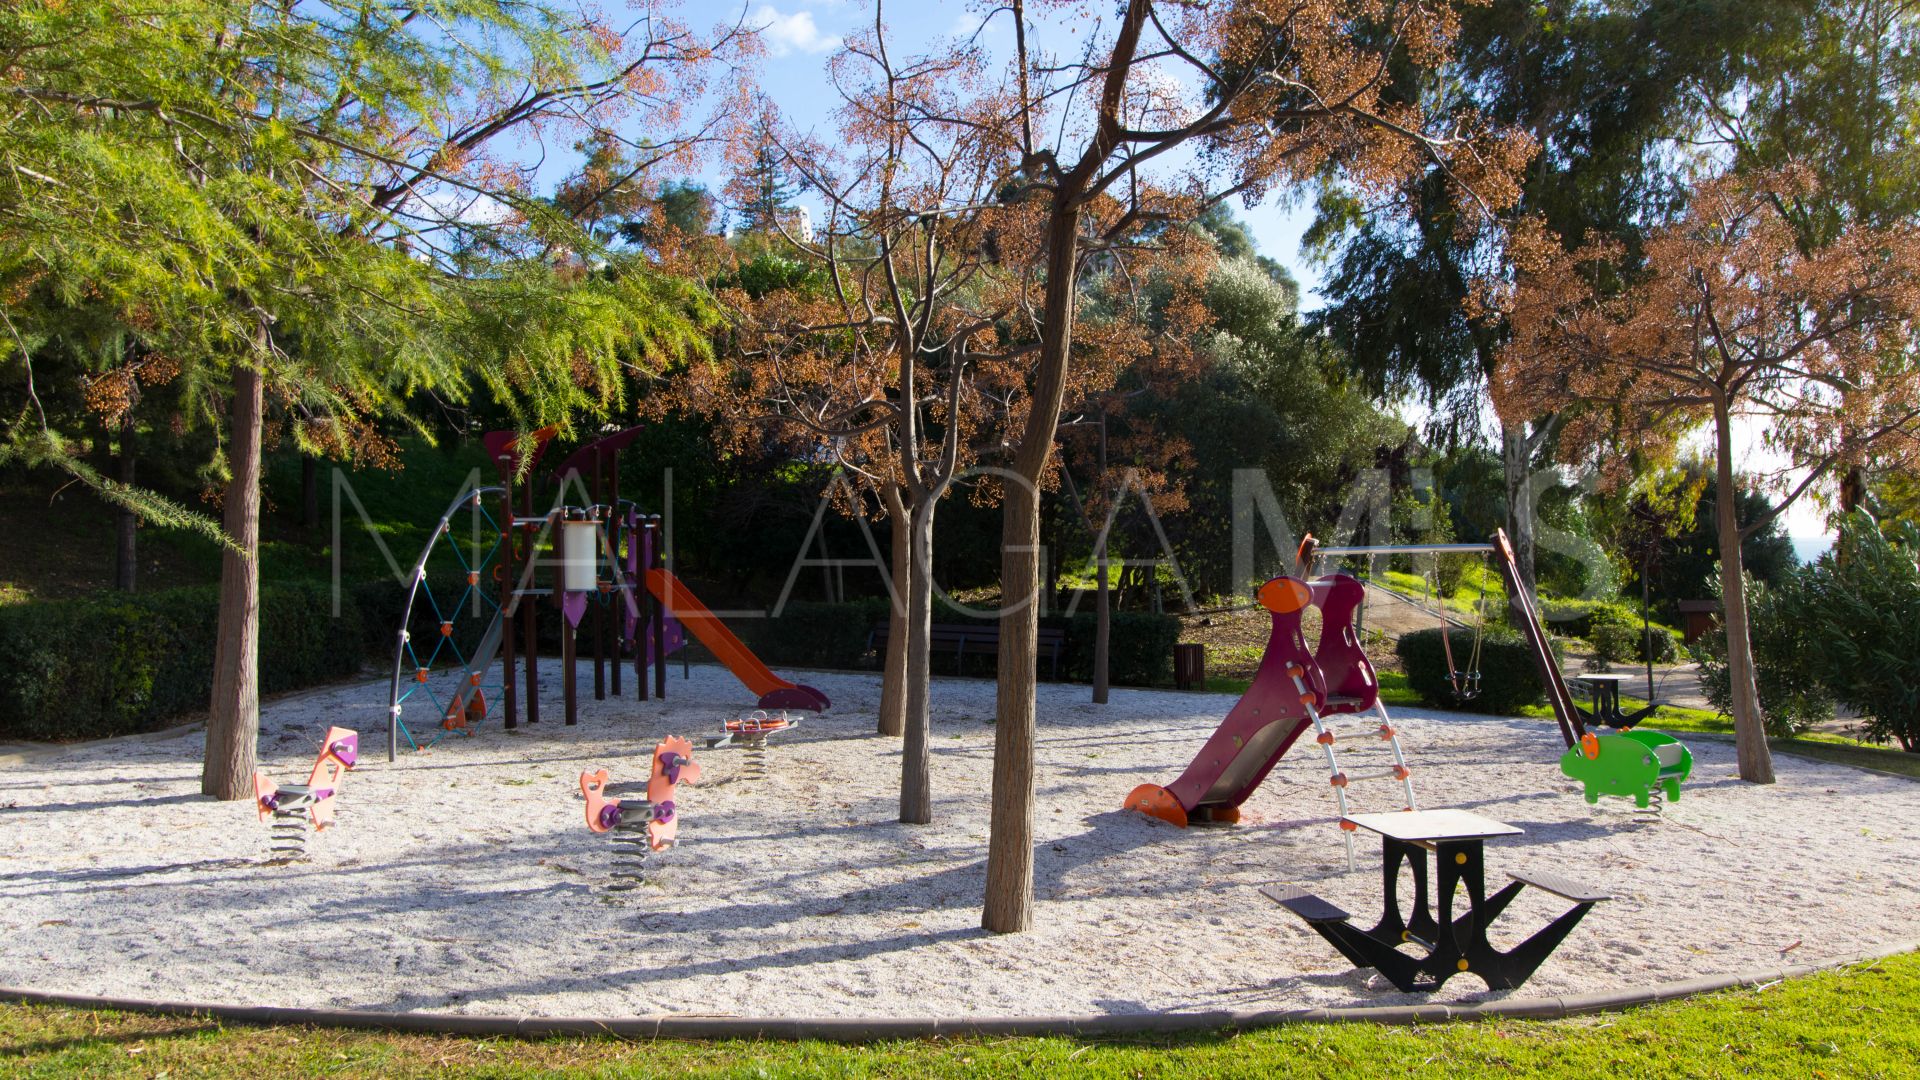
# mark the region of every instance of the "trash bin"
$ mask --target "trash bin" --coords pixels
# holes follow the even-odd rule
[[[1173,646],[1173,668],[1176,687],[1181,690],[1204,689],[1206,683],[1205,672],[1205,645],[1197,643],[1178,643]]]

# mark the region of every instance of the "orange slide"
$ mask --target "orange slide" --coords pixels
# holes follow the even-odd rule
[[[758,707],[823,711],[830,707],[828,697],[816,689],[782,679],[770,669],[694,595],[686,585],[664,568],[650,568],[645,573],[646,585],[650,593],[725,666],[752,692],[759,695]]]

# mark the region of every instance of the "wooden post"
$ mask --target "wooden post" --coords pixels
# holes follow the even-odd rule
[[[517,598],[514,594],[517,586],[516,549],[518,530],[514,513],[512,485],[508,476],[502,496],[502,539],[500,560],[501,584],[499,616],[501,631],[502,695],[504,728],[515,729],[518,724],[517,679],[515,668],[515,633],[518,614]]]
[[[597,560],[601,552],[610,550],[608,527],[611,515],[601,517],[597,524],[596,567],[594,578],[595,590],[591,597],[593,604],[593,620],[590,632],[592,638],[594,671],[594,695],[596,700],[604,700],[606,696],[604,668],[605,662],[605,619],[607,604],[602,601],[611,599],[611,593],[603,595],[600,591],[600,575]],[[593,512],[598,515],[602,504],[604,469],[600,453],[597,449],[594,455],[593,499],[596,508]]]
[[[577,721],[576,677],[576,631],[572,622],[565,617],[564,603],[562,606],[561,631],[563,667],[563,700],[564,722],[565,726],[574,726]]]
[[[531,571],[537,564],[537,533],[529,528],[527,546],[527,561],[530,572],[527,576],[527,589],[523,591],[520,607],[525,651],[526,681],[526,714],[527,724],[539,723],[538,654],[537,627],[537,597],[531,592],[538,583]],[[529,525],[533,522],[533,501],[531,485],[523,493],[523,509]]]
[[[664,700],[666,679],[665,628],[666,602],[660,601],[653,606],[655,687],[656,696]],[[655,541],[652,553],[652,565],[665,566],[664,554],[665,544],[662,519],[656,516],[653,525]]]
[[[616,698],[622,694],[622,667],[621,658],[624,650],[632,647],[626,632],[628,604],[637,601],[637,582],[625,581],[623,591],[613,598],[615,605],[613,643],[610,660],[611,692]],[[610,512],[612,516],[608,523],[608,534],[612,541],[610,547],[618,573],[610,574],[616,582],[621,581],[624,571],[620,540],[625,530],[625,519],[620,509],[619,454],[616,450],[610,464]],[[628,533],[625,538],[629,545],[634,541]]]

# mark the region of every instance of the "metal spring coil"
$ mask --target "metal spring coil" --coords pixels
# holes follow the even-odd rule
[[[747,738],[742,744],[745,757],[742,769],[743,778],[749,780],[765,779],[769,771],[767,762],[768,740],[766,734],[762,733]]]
[[[273,854],[272,861],[292,861],[304,858],[306,854],[307,828],[306,816],[302,813],[276,812],[270,827],[270,849]]]
[[[642,818],[636,824],[616,826],[609,840],[615,845],[610,889],[618,891],[631,890],[644,881],[647,862],[652,852],[647,826],[648,819]]]

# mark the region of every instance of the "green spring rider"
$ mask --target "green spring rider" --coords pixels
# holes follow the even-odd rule
[[[1654,797],[1663,794],[1665,801],[1678,801],[1682,782],[1690,776],[1693,760],[1687,747],[1669,735],[1640,728],[1602,736],[1588,731],[1561,757],[1560,768],[1565,775],[1582,783],[1586,800],[1593,805],[1602,795],[1634,798],[1637,809],[1648,809]]]

